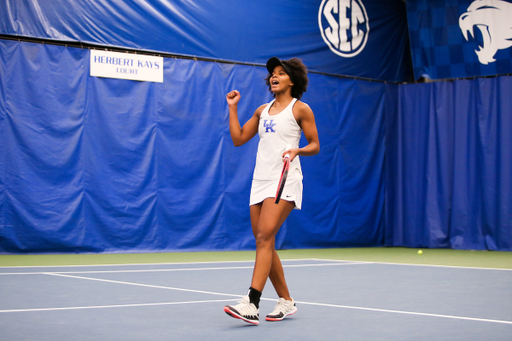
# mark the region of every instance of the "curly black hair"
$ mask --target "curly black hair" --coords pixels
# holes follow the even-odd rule
[[[291,93],[292,97],[296,98],[300,100],[304,92],[306,92],[309,81],[307,75],[308,72],[306,67],[299,58],[290,58],[292,59],[280,61],[291,69],[291,75],[289,75],[294,85],[292,87]],[[271,85],[270,80],[273,74],[268,74],[266,78],[266,83],[269,88],[270,93],[271,91]],[[275,97],[274,93],[271,94]]]

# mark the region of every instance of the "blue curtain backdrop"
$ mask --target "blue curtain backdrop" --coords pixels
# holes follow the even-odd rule
[[[285,59],[300,57],[310,70],[328,73],[391,81],[406,81],[412,79],[412,72],[407,29],[406,7],[403,0],[303,0],[299,2],[291,0],[269,0],[249,1],[227,0],[159,0],[105,1],[33,0],[29,1],[3,0],[0,4],[0,34],[74,42],[90,43],[110,47],[118,47],[240,62],[264,64],[270,57],[275,56]],[[326,30],[352,52],[352,56],[341,56],[332,51],[322,36]],[[362,50],[351,51],[356,40],[354,34],[366,42]],[[357,12],[365,12],[364,18],[357,16]]]
[[[241,123],[251,116],[256,107],[272,98],[263,83],[265,67],[165,58],[164,84],[89,77],[89,50],[0,40],[0,252],[124,251],[175,250],[233,250],[254,248],[249,224],[248,195],[258,139],[234,149],[229,136],[225,93],[234,88],[242,90]],[[304,211],[292,213],[277,238],[278,248],[369,246],[448,247],[466,249],[512,250],[511,159],[511,76],[430,84],[388,84],[310,74],[311,85],[304,98],[316,114],[322,147],[320,155],[304,159]],[[0,3],[0,34],[114,46],[261,64],[270,56],[301,57],[312,70],[390,81],[409,80],[408,33],[411,39],[416,77],[442,78],[465,77],[511,73],[512,47],[508,47],[510,28],[495,30],[508,20],[512,1],[494,1],[491,7],[472,0],[407,0],[408,31],[403,0],[364,1],[368,22],[359,22],[344,33],[366,32],[367,46],[356,58],[339,57],[323,42],[319,25],[331,32],[341,22],[357,23],[352,15],[364,4],[359,0],[288,2],[265,1],[254,6],[231,0],[198,6],[195,1],[73,2],[60,0],[23,2],[8,0]],[[494,38],[497,31],[506,34],[495,54],[492,44],[485,47],[484,65],[475,51],[486,41],[485,30]],[[327,18],[342,4],[347,17]],[[488,26],[478,22],[481,12],[494,12],[484,18]],[[475,34],[467,40],[462,33],[471,28]],[[468,20],[461,26],[459,19],[468,12]]]
[[[264,67],[225,64],[168,58],[164,59],[164,84],[89,77],[89,51],[85,49],[0,40],[0,195],[0,252],[97,252],[179,250],[227,250],[254,249],[254,241],[250,227],[248,200],[258,138],[236,149],[230,140],[225,93],[237,88],[242,94],[239,110],[242,123],[249,119],[257,107],[272,99],[264,82],[267,71]],[[383,217],[384,197],[384,119],[388,103],[396,100],[397,85],[345,79],[310,73],[310,86],[303,99],[315,111],[322,149],[319,155],[302,159],[305,177],[303,211],[294,211],[278,236],[277,246],[281,248],[302,248],[382,245],[384,241]]]
[[[451,82],[405,85],[399,87],[399,108],[395,114],[387,117],[386,128],[387,163],[386,172],[386,220],[385,245],[396,246],[490,250],[512,250],[512,98],[512,77],[498,77],[489,79],[463,80]]]

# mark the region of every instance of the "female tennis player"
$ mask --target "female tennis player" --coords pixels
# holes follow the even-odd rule
[[[302,197],[302,174],[299,156],[309,156],[317,154],[320,149],[318,134],[313,112],[309,106],[300,100],[308,85],[307,69],[300,59],[294,58],[282,61],[275,56],[268,60],[266,65],[269,73],[266,82],[275,99],[269,103],[261,105],[241,128],[236,107],[242,95],[236,90],[229,92],[226,97],[229,108],[229,124],[231,137],[235,146],[243,145],[258,133],[260,139],[258,147],[250,197],[250,213],[252,229],[256,240],[256,256],[251,285],[248,292],[237,305],[228,305],[223,308],[227,314],[253,324],[259,324],[259,301],[266,282],[269,277],[280,299],[273,312],[266,316],[266,321],[280,321],[296,312],[297,308],[289,292],[281,262],[275,248],[275,237],[285,220],[294,208],[301,209]],[[290,161],[288,176],[279,204],[274,203],[283,164],[283,157],[289,153]],[[299,148],[299,142],[302,131],[308,143],[305,147]]]

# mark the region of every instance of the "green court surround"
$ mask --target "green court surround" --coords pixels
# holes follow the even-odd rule
[[[282,250],[278,251],[282,259],[307,259],[312,258],[389,263],[438,265],[447,266],[493,268],[512,269],[512,252],[439,249],[423,249],[423,254],[417,254],[420,249],[408,248],[386,248],[350,248],[316,249]],[[225,252],[185,252],[163,253],[112,253],[90,254],[38,254],[16,255],[0,255],[0,266],[40,266],[75,265],[126,264],[168,263],[191,262],[245,261],[254,259],[255,251],[227,251]]]

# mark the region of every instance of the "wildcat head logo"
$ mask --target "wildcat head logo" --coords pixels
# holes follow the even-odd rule
[[[474,33],[473,29],[475,25],[480,30],[483,37],[483,46],[479,46],[475,51],[481,64],[487,64],[495,61],[494,56],[499,49],[505,49],[512,46],[512,3],[498,0],[475,0],[468,8],[466,13],[462,14],[459,19],[459,25],[466,40],[468,40],[468,33],[474,38]]]

